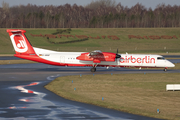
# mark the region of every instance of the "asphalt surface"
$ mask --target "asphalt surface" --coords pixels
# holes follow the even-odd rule
[[[164,58],[180,58],[180,55],[163,55]]]
[[[52,66],[39,63],[37,64],[30,64],[0,65],[0,120],[12,120],[10,119],[16,120],[23,119],[34,120],[38,119],[39,120],[47,120],[56,119],[69,120],[73,119],[77,120],[82,119],[94,119],[129,120],[156,120],[152,118],[136,115],[126,113],[114,110],[104,108],[65,99],[56,95],[53,93],[45,89],[44,86],[56,78],[61,76],[74,75],[82,75],[88,74],[92,74],[89,67],[66,67]],[[155,70],[151,69],[141,70],[134,69],[116,68],[112,68],[108,69],[104,68],[97,68],[97,72],[95,74],[118,74],[141,73],[163,73],[163,70]],[[167,73],[180,72],[180,70],[168,70]]]
[[[13,56],[0,56],[0,60],[21,60],[23,59]]]

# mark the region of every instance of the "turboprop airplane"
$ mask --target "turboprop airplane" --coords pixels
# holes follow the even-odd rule
[[[99,51],[101,50],[97,50],[90,52],[58,52],[39,48],[33,47],[32,46],[25,35],[26,31],[25,30],[13,29],[6,29],[9,34],[12,43],[16,53],[14,56],[24,59],[30,60],[42,63],[59,66],[91,66],[91,72],[95,72],[96,71],[96,67],[100,66],[109,68],[110,67],[136,67],[141,69],[142,68],[164,68],[164,71],[166,71],[168,67],[174,67],[175,65],[169,61],[163,58],[163,56],[157,55],[151,55],[131,54],[118,54],[118,50],[117,49],[117,53],[103,52]]]

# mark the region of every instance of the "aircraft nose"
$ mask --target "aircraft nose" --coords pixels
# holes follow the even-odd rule
[[[175,65],[169,61],[168,62],[168,67],[175,67]]]
[[[173,68],[174,66],[175,68],[175,65],[171,63]]]

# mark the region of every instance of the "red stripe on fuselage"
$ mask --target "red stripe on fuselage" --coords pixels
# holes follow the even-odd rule
[[[26,55],[16,54],[13,56],[18,57],[24,59],[25,59],[37,62],[48,64],[58,66],[77,66],[81,67],[88,66],[92,66],[92,64],[73,64],[65,63],[55,62],[47,60],[44,59],[39,57],[40,56],[34,55]]]

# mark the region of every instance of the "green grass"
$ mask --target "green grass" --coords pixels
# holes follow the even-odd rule
[[[41,48],[59,51],[86,52],[92,51],[97,49],[106,52],[116,52],[117,48],[119,49],[119,53],[126,53],[124,52],[133,53],[167,53],[165,52],[172,53],[179,53],[180,51],[180,37],[179,37],[180,29],[178,28],[133,28],[135,29],[129,28],[102,28],[104,29],[98,28],[73,28],[70,34],[73,35],[85,35],[94,37],[99,36],[103,36],[114,35],[118,36],[121,40],[112,40],[108,38],[104,39],[90,39],[86,41],[73,43],[63,44],[52,44],[47,41],[46,38],[38,37],[33,37],[29,34],[49,34],[53,33],[57,30],[55,29],[24,29],[28,32],[26,32],[26,36],[27,36],[34,47],[39,47]],[[0,36],[1,34],[0,43],[0,54],[13,54],[14,52],[8,33],[6,33],[6,29],[0,29]],[[175,35],[179,38],[178,39],[171,39],[169,40],[165,39],[155,40],[147,39],[149,40],[143,39],[130,39],[129,40],[128,35],[139,35],[143,36],[156,35],[160,36],[163,35]],[[73,39],[73,38],[68,39],[64,37],[63,38],[59,38],[55,39],[51,38],[51,40],[58,41],[63,41],[74,40],[78,38]],[[69,34],[67,33],[62,33],[67,35]],[[166,47],[166,49],[163,48]]]
[[[159,74],[130,74],[98,75],[93,76],[93,75],[74,76],[60,77],[56,79],[44,87],[62,97],[76,101],[92,104],[104,107],[141,115],[158,118],[165,119],[173,119],[178,120],[180,112],[179,110],[180,102],[180,96],[179,91],[174,92],[172,91],[166,91],[166,84],[180,84],[179,77],[180,79],[180,73],[163,73]],[[159,114],[156,113],[157,109],[161,110]],[[104,101],[102,101],[102,97],[104,97]],[[73,90],[76,88],[76,91]],[[72,82],[73,79],[73,84]]]

